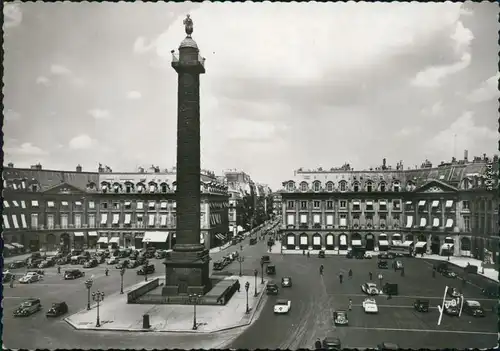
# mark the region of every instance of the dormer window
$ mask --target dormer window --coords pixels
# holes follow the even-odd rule
[[[161,192],[163,193],[167,193],[168,191],[168,185],[166,183],[162,183],[161,186]]]
[[[358,182],[354,182],[353,187],[353,191],[355,192],[359,192],[359,184]]]
[[[133,190],[133,184],[131,183],[126,183],[125,186],[126,193],[131,193]]]
[[[142,183],[138,183],[136,188],[137,190],[137,192],[142,193],[144,190],[144,184]]]
[[[108,183],[104,182],[102,183],[101,184],[101,189],[103,193],[107,193],[109,189],[109,187]]]
[[[320,190],[320,182],[316,181],[318,182],[314,182],[313,188],[315,192],[319,192]]]
[[[149,186],[149,192],[152,193],[156,192],[156,189],[157,187],[155,183],[150,183]]]
[[[342,181],[339,183],[340,189],[341,192],[345,192],[346,190],[346,181]]]
[[[300,184],[300,188],[302,192],[306,192],[308,190],[308,186],[307,182],[303,182]]]
[[[326,185],[326,188],[328,192],[333,192],[334,188],[334,184],[332,182],[328,182]]]
[[[293,191],[295,189],[295,185],[293,181],[289,181],[287,184],[287,190],[289,191]]]
[[[400,185],[399,183],[395,183],[394,182],[393,187],[394,192],[399,192],[400,190]]]
[[[463,180],[463,188],[464,190],[468,190],[470,188],[470,184],[469,179],[467,179],[467,178]]]
[[[96,188],[96,184],[92,182],[88,184],[87,187],[89,190],[95,190]]]
[[[385,182],[382,182],[380,185],[380,190],[381,192],[385,192],[386,190],[386,186]]]
[[[113,187],[114,193],[119,193],[121,189],[121,185],[118,183],[114,183]]]
[[[372,192],[373,184],[371,182],[367,182],[366,186],[367,192]]]
[[[31,187],[31,191],[33,192],[37,192],[38,190],[38,185],[36,184],[32,184]]]

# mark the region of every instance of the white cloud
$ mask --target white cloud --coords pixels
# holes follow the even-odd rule
[[[460,15],[463,16],[473,16],[474,12],[473,10],[470,10],[463,7],[461,7],[460,10]]]
[[[440,115],[443,111],[443,105],[442,101],[437,101],[439,102],[434,103],[431,107],[422,109],[422,113],[425,115],[432,116],[436,116]]]
[[[491,100],[500,98],[500,95],[498,89],[498,84],[500,76],[500,72],[496,72],[498,73],[488,79],[478,88],[472,91],[467,97],[468,100],[474,103],[477,103]]]
[[[20,4],[13,3],[15,4],[9,3],[4,3],[3,13],[4,15],[4,28],[8,28],[17,26],[21,24],[23,18],[23,14],[19,5]]]
[[[396,136],[400,138],[414,136],[421,132],[422,128],[419,126],[416,126],[412,127],[405,127],[399,130],[396,134]]]
[[[92,109],[87,112],[93,117],[98,120],[105,119],[109,119],[111,116],[110,112],[108,110],[96,108],[97,109]]]
[[[93,146],[94,142],[89,136],[85,134],[81,134],[71,139],[69,143],[69,147],[72,149],[77,150],[83,150],[91,148]]]
[[[36,80],[36,84],[45,85],[43,86],[48,86],[50,85],[50,81],[49,78],[48,78],[44,76],[38,76]]]
[[[142,95],[139,91],[129,91],[127,94],[127,98],[130,99],[139,99],[143,96]]]
[[[246,119],[241,119],[236,118],[232,119],[229,119],[228,125],[224,127],[228,134],[227,134],[231,139],[238,140],[236,139],[249,140],[260,141],[265,140],[272,139],[275,133],[276,129],[275,125],[267,121],[254,121]]]
[[[72,74],[71,70],[64,66],[63,65],[53,64],[50,68],[50,72],[55,75],[70,75]]]
[[[133,50],[135,53],[142,54],[147,52],[150,51],[155,48],[156,43],[157,42],[153,41],[148,44],[146,42],[146,38],[142,37],[138,37],[135,41],[133,46]]]
[[[23,143],[20,147],[14,148],[6,148],[6,153],[10,155],[21,156],[38,156],[47,155],[48,153],[40,148],[31,144],[33,143]]]
[[[460,61],[450,65],[435,66],[431,67],[419,72],[412,81],[413,86],[422,87],[428,88],[440,86],[442,80],[448,76],[459,72],[468,67],[471,61],[471,55],[468,53],[464,53]]]
[[[8,109],[4,111],[4,120],[7,121],[14,121],[19,120],[21,116],[20,113],[17,112],[11,109]]]

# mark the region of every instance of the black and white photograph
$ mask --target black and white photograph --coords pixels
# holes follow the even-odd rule
[[[2,221],[3,347],[10,349],[328,349],[489,349],[498,346],[499,252],[499,86],[498,5],[493,2],[422,3],[416,2],[243,2],[8,2],[3,4],[3,178]]]

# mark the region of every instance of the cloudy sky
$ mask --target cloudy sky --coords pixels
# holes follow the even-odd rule
[[[268,182],[274,189],[300,167],[336,167],[348,161],[356,170],[379,165],[384,156],[392,166],[402,159],[406,166],[419,164],[426,158],[436,163],[469,150],[469,155],[494,154],[497,149],[498,82],[497,7],[492,3],[441,4],[395,3],[386,4],[332,3],[273,4],[111,3],[37,3],[5,4],[4,150],[6,162],[12,161],[20,167],[40,162],[45,168],[72,169],[79,163],[87,170],[96,170],[98,162],[111,166],[114,171],[133,171],[138,166],[158,165],[162,168],[175,166],[176,149],[176,73],[170,66],[170,51],[177,48],[185,36],[182,21],[189,12],[195,24],[193,36],[206,60],[207,72],[201,80],[202,166],[219,173],[228,168],[243,169],[259,182]]]

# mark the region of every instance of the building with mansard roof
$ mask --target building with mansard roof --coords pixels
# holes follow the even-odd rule
[[[46,170],[39,164],[28,169],[16,168],[10,163],[3,171],[4,198],[3,203],[3,235],[7,254],[26,249],[33,251],[41,249],[52,250],[59,247],[67,250],[74,248],[88,248],[113,246],[142,248],[145,244],[156,245],[167,248],[175,245],[176,233],[176,178],[175,169],[161,171],[156,167],[149,173],[140,168],[139,172],[124,173],[113,172],[109,167],[99,167],[98,172],[85,172],[80,165],[73,171]],[[219,181],[211,171],[203,171],[200,175],[202,199],[200,206],[201,241],[208,248],[216,246],[229,239],[228,220],[228,187]]]
[[[385,165],[385,158],[381,167],[364,171],[353,170],[348,164],[338,168],[309,170],[300,169],[294,172],[294,177],[283,182],[283,188],[279,191],[282,203],[282,223],[281,230],[284,247],[291,249],[310,249],[347,250],[358,247],[368,250],[386,250],[392,247],[411,247],[413,251],[445,255],[472,256],[487,260],[498,260],[498,158],[476,157],[471,161],[467,161],[467,151],[463,160],[443,163],[436,167],[426,160],[419,168],[405,170],[400,162],[395,170]]]

